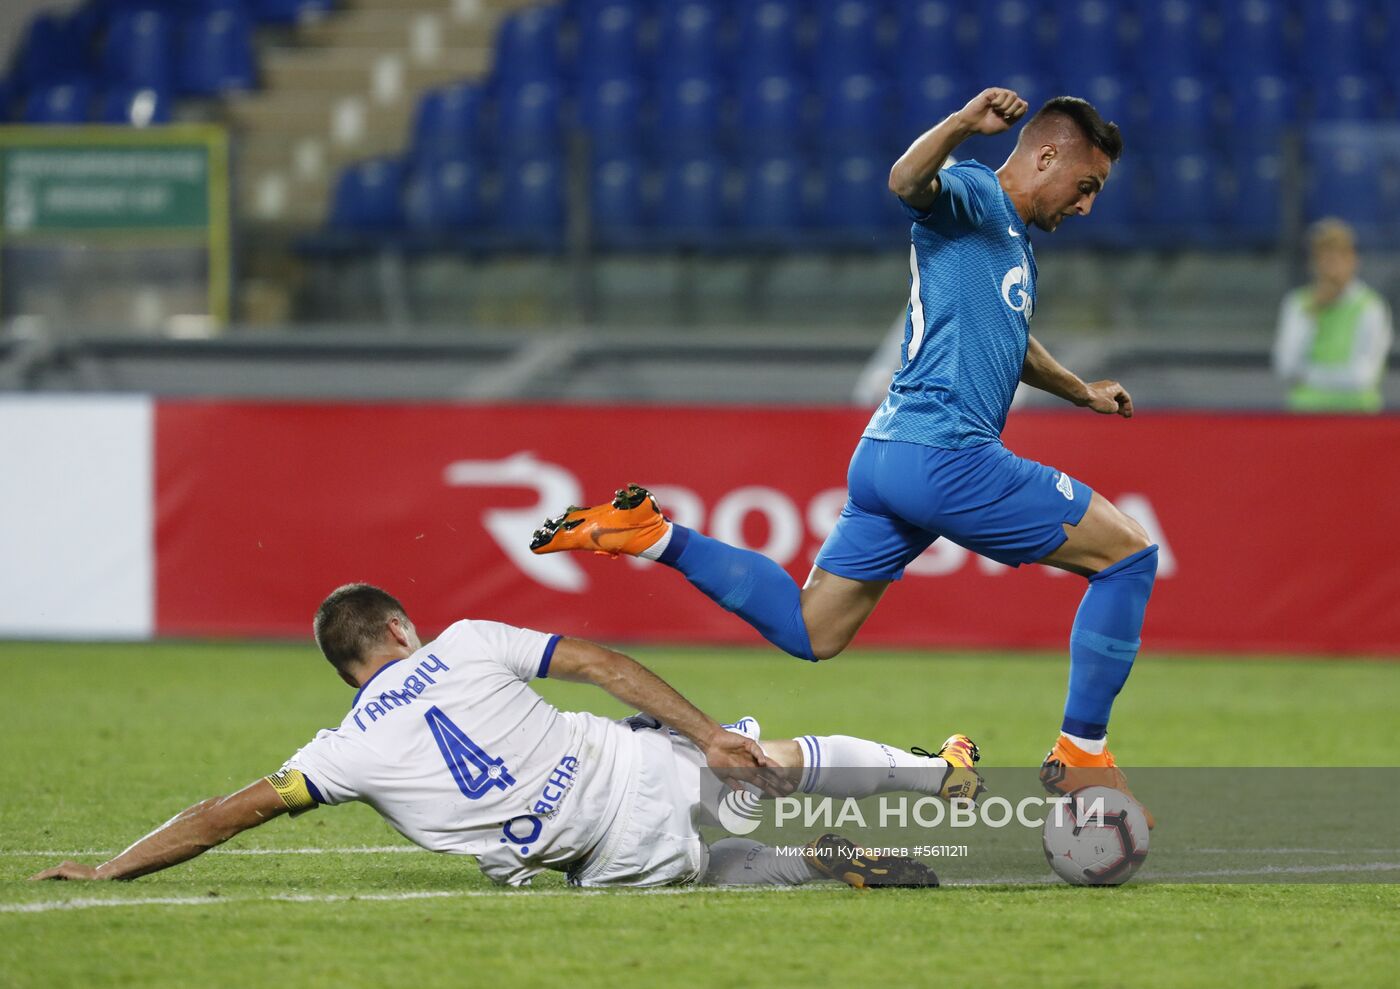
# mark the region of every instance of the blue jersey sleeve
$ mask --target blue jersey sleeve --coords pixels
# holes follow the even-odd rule
[[[969,160],[944,169],[939,173],[940,191],[928,210],[919,210],[900,199],[904,210],[913,222],[948,235],[955,235],[980,226],[1000,191],[995,175],[986,167]]]

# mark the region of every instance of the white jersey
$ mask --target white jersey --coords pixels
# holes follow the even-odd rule
[[[639,744],[628,727],[590,714],[559,711],[526,684],[531,677],[545,677],[558,637],[493,622],[459,621],[408,658],[388,664],[361,688],[340,727],[322,731],[283,766],[303,773],[318,803],[337,804],[356,799],[370,805],[411,842],[433,851],[476,856],[484,874],[499,883],[520,884],[544,869],[566,869],[594,850],[616,817],[638,759]]]

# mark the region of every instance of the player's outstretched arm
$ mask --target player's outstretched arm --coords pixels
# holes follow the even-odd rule
[[[1087,383],[1055,360],[1040,342],[1031,335],[1021,375],[1021,381],[1078,405],[1102,414],[1116,414],[1129,419],[1133,414],[1133,404],[1130,394],[1117,381],[1107,380]]]
[[[726,771],[775,769],[780,767],[756,742],[742,735],[728,731],[712,718],[701,711],[657,675],[630,657],[584,640],[564,638],[557,645],[548,671],[551,678],[590,683],[600,687],[624,703],[655,718],[691,740],[705,753],[710,768],[722,774]],[[776,774],[769,780],[760,772],[758,777],[760,784],[782,785]]]
[[[73,862],[66,862],[32,876],[32,880],[88,880],[133,879],[186,861],[224,842],[243,831],[261,824],[286,812],[288,808],[268,779],[264,778],[231,795],[204,800],[188,808],[107,862],[95,867]]]
[[[940,188],[938,173],[947,157],[962,141],[975,134],[993,135],[1005,131],[1025,114],[1029,105],[1010,89],[990,88],[981,92],[963,107],[920,136],[894,164],[889,175],[889,189],[915,209],[926,209],[934,203]]]

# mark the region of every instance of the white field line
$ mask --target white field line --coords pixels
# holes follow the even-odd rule
[[[335,894],[272,894],[267,896],[106,898],[83,898],[25,903],[0,904],[0,913],[26,914],[99,908],[158,906],[208,906],[235,903],[281,902],[294,903],[394,902],[434,899],[469,899],[506,896],[531,898],[574,897],[620,892],[635,895],[663,896],[671,895],[791,893],[804,887],[753,886],[711,887],[705,885],[636,890],[587,890],[583,889],[424,891],[397,893]],[[1374,862],[1361,864],[1264,867],[1253,869],[1229,869],[1168,873],[1150,873],[1144,878],[1159,881],[1281,875],[1316,875],[1394,871],[1400,870],[1400,862]],[[954,886],[1000,885],[1048,885],[1054,882],[1046,875],[1024,876],[961,879],[948,884]]]
[[[803,887],[755,886],[723,887],[686,886],[651,889],[617,890],[590,889],[421,891],[400,893],[332,894],[272,894],[267,896],[106,898],[83,898],[25,903],[0,904],[0,913],[38,913],[96,908],[156,906],[213,906],[236,903],[258,903],[275,902],[327,904],[349,902],[391,902],[436,899],[460,899],[512,897],[535,898],[594,896],[607,893],[622,892],[632,895],[662,896],[719,893],[744,894],[793,892]]]
[[[382,846],[287,848],[224,848],[214,849],[204,854],[211,855],[311,855],[334,854],[369,855],[423,852],[427,850],[410,845]],[[115,855],[120,849],[89,849],[85,850],[0,850],[0,856],[19,857],[86,857]]]

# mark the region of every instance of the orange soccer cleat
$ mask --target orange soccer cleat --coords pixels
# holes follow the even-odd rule
[[[1053,794],[1069,794],[1087,786],[1104,786],[1119,790],[1136,800],[1127,784],[1125,775],[1117,766],[1112,754],[1106,749],[1097,755],[1086,752],[1061,734],[1052,750],[1047,755],[1040,770],[1040,781],[1047,791]],[[1141,802],[1137,801],[1146,818],[1149,829],[1155,827],[1155,818]]]
[[[909,749],[913,754],[931,758],[940,758],[949,765],[938,795],[946,800],[961,799],[973,801],[985,790],[985,781],[975,769],[975,765],[980,759],[980,749],[968,736],[959,733],[950,736],[935,753],[916,747]]]
[[[571,507],[558,517],[547,520],[534,532],[530,547],[533,553],[542,554],[569,550],[588,551],[614,557],[623,554],[637,556],[657,542],[666,532],[669,524],[650,492],[634,483],[618,490],[612,502],[589,508]]]

